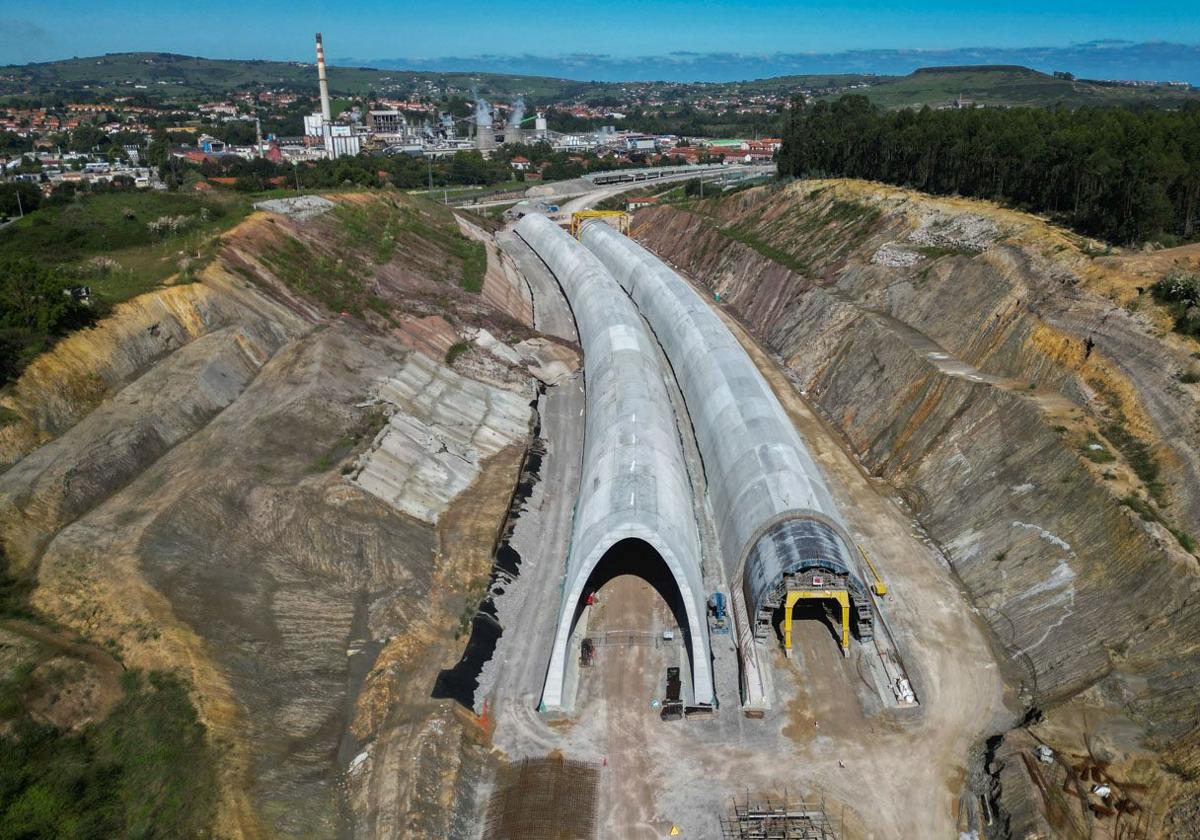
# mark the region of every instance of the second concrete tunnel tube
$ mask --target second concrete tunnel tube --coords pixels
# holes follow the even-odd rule
[[[545,709],[563,708],[568,642],[587,580],[610,548],[627,539],[641,540],[654,550],[667,567],[680,593],[690,649],[694,703],[712,704],[714,695],[705,609],[706,597],[700,570],[700,548],[689,478],[657,348],[635,306],[596,257],[546,217],[530,213],[516,227],[516,231],[549,268],[564,289],[575,318],[584,354],[586,399],[583,467],[556,633],[542,698]]]
[[[851,538],[821,472],[768,383],[727,327],[688,283],[644,247],[600,222],[586,222],[580,234],[581,242],[600,259],[633,300],[653,330],[672,367],[695,428],[730,587],[740,587],[756,635],[762,631],[771,610],[782,601],[789,576],[828,573],[842,579],[855,606],[860,639],[871,635],[873,614],[863,572]]]

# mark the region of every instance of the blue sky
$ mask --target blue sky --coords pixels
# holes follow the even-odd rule
[[[657,56],[679,51],[753,54],[819,52],[890,48],[942,49],[964,47],[1056,47],[1109,38],[1200,44],[1200,14],[1192,2],[1135,3],[1094,0],[1087,2],[954,2],[950,0],[832,0],[824,3],[759,0],[705,2],[652,0],[572,3],[525,0],[397,2],[393,0],[235,2],[228,0],[184,3],[177,0],[59,0],[45,4],[20,4],[7,0],[0,3],[0,64],[132,50],[151,50],[234,58],[310,59],[312,32],[324,31],[329,56],[361,60],[526,54],[549,56],[584,53],[618,57]]]

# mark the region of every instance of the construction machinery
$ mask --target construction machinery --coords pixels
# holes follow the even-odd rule
[[[614,210],[586,210],[576,212],[572,214],[570,225],[570,232],[573,237],[578,238],[584,222],[593,219],[610,219],[616,221],[616,226],[620,233],[628,235],[630,227],[630,215],[624,211]]]
[[[666,697],[662,702],[660,716],[662,720],[678,720],[682,718],[684,709],[681,694],[680,668],[676,667],[667,667]]]
[[[886,584],[882,579],[869,554],[857,541],[855,545],[870,571],[873,577],[872,590],[877,597],[882,598],[886,596],[888,591]]]
[[[800,600],[814,599],[834,601],[840,607],[840,620],[841,624],[840,647],[843,656],[848,656],[850,636],[850,593],[844,589],[821,589],[820,576],[813,576],[814,580],[813,587],[796,590],[789,590],[786,594],[784,606],[783,631],[783,638],[785,655],[790,658],[792,654],[792,635],[793,609]]]
[[[726,601],[724,593],[717,591],[709,598],[710,620],[710,632],[714,634],[726,634],[730,633]]]

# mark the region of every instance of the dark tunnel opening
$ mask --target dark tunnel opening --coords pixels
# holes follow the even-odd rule
[[[841,646],[841,606],[833,599],[820,598],[798,600],[792,609],[793,627],[800,622],[816,622],[822,624],[836,645]],[[772,622],[778,642],[782,645],[783,641],[784,606],[780,606],[772,612]]]
[[[606,551],[587,579],[579,602],[575,606],[569,630],[573,638],[579,620],[586,605],[588,596],[598,591],[615,578],[625,575],[634,576],[649,584],[668,607],[684,641],[690,668],[693,674],[695,664],[692,636],[680,588],[665,561],[653,546],[640,538],[626,538],[615,543]]]

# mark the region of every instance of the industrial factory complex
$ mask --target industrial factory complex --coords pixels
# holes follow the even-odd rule
[[[522,96],[500,106],[475,93],[473,112],[460,118],[442,110],[419,122],[411,120],[405,109],[391,107],[351,112],[347,119],[335,119],[332,113],[322,35],[316,34],[316,63],[320,95],[320,110],[304,118],[305,138],[259,140],[259,149],[276,148],[284,158],[340,157],[370,151],[398,154],[441,156],[473,150],[487,154],[504,145],[546,143],[557,151],[609,151],[623,153],[661,153],[675,149],[676,138],[631,131],[618,131],[612,124],[593,131],[572,133],[551,131],[544,112],[529,113]],[[722,153],[732,162],[759,163],[772,159],[779,142],[768,140],[725,147]],[[686,162],[695,162],[696,149],[681,147],[677,155]]]
[[[252,190],[300,183],[296,171],[330,160],[367,157],[418,158],[431,163],[425,186],[444,185],[476,185],[512,181],[568,180],[579,175],[622,168],[718,164],[771,164],[780,146],[779,139],[732,140],[618,129],[626,114],[609,109],[546,103],[530,108],[520,93],[497,96],[452,86],[420,86],[346,99],[333,99],[322,34],[315,35],[315,65],[295,65],[306,74],[312,68],[314,101],[300,80],[279,88],[236,90],[227,98],[144,104],[146,85],[134,86],[135,95],[37,108],[0,107],[0,129],[31,149],[20,154],[0,156],[0,179],[39,185],[43,193],[130,187],[163,191],[199,176],[205,189],[220,186]],[[476,166],[450,176],[446,170],[469,155]],[[397,186],[417,187],[412,179]]]

